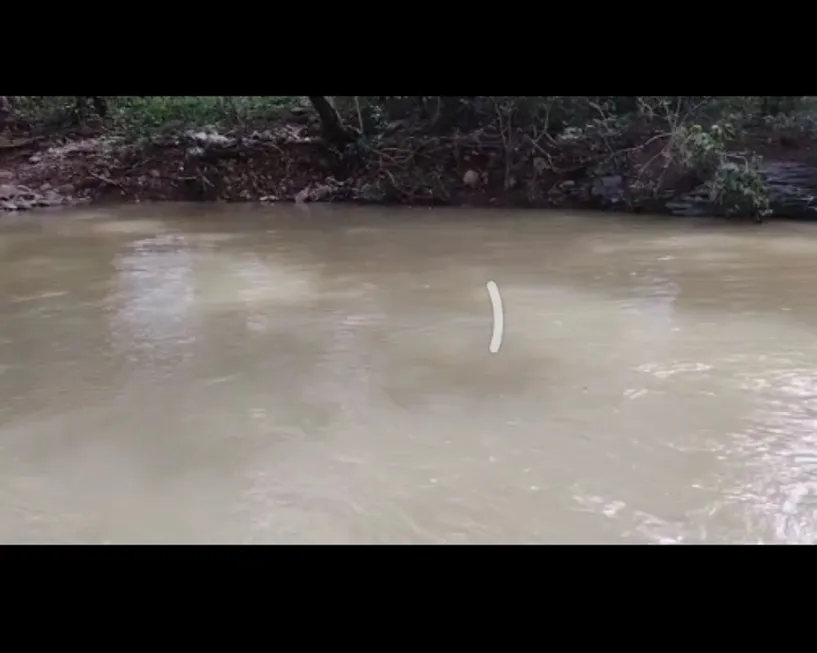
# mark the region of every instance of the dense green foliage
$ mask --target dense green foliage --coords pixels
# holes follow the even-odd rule
[[[106,98],[108,107],[106,118],[111,128],[119,128],[134,131],[147,131],[175,126],[189,127],[206,125],[227,128],[246,122],[252,122],[274,118],[281,109],[305,104],[305,98],[286,96],[117,96]],[[91,107],[78,105],[77,96],[19,96],[14,99],[14,110],[17,118],[33,124],[66,124],[79,119],[85,120],[95,118]],[[79,115],[79,109],[85,109],[84,115]]]

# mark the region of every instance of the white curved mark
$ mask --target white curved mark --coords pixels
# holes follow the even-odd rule
[[[502,301],[497,284],[493,281],[489,281],[486,285],[492,306],[493,314],[493,330],[489,348],[490,353],[496,353],[499,351],[502,341],[504,329],[504,318]]]

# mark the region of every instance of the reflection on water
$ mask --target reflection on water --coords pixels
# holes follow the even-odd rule
[[[774,370],[762,375],[747,375],[745,389],[757,396],[758,405],[746,430],[732,435],[730,455],[740,457],[747,477],[743,482],[724,489],[728,500],[745,508],[747,528],[754,530],[758,524],[770,524],[777,539],[788,542],[814,543],[817,520],[817,407],[817,382],[814,368],[798,368],[796,359],[784,358],[772,361],[763,356],[765,365]]]
[[[254,208],[175,205],[33,215],[25,220],[0,220],[0,432],[0,541],[71,542],[817,542],[817,289],[817,233],[811,226],[767,225],[757,230],[712,223],[525,212]],[[488,352],[492,316],[484,284],[491,278],[501,286],[506,311],[504,344],[497,355]]]
[[[131,244],[127,251],[115,259],[117,287],[113,293],[115,309],[111,316],[110,334],[115,339],[117,348],[135,364],[150,362],[152,372],[159,366],[165,365],[172,369],[190,354],[190,345],[195,339],[194,327],[190,322],[190,313],[195,299],[196,281],[192,267],[194,262],[183,235],[171,235],[138,240]]]

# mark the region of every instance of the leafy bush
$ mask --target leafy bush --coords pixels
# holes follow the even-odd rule
[[[172,126],[201,126],[208,125],[224,128],[247,122],[253,122],[270,118],[282,109],[302,105],[304,101],[298,96],[118,96],[111,105],[110,114],[115,125],[130,130],[154,130]]]
[[[710,199],[714,205],[720,208],[728,215],[745,215],[761,217],[771,214],[769,202],[769,189],[759,170],[760,158],[753,155],[747,158],[732,156],[722,156],[718,166],[713,176],[707,183]]]

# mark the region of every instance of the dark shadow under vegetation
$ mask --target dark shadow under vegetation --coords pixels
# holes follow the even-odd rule
[[[817,208],[817,98],[794,96],[367,96],[353,97],[305,96],[1,96],[0,101],[0,209],[18,210],[84,201],[336,201],[405,204],[585,208],[684,215],[711,214],[761,220],[766,217],[812,218]]]

